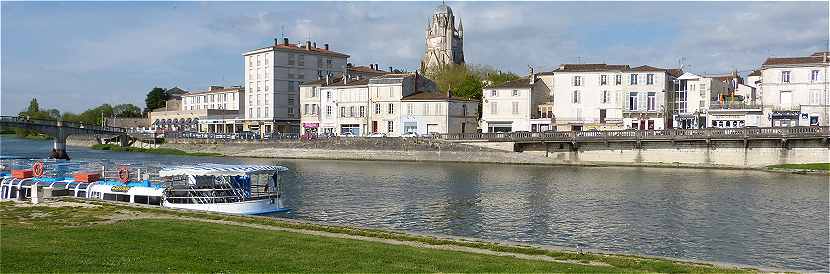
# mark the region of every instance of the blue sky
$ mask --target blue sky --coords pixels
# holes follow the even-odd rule
[[[270,44],[285,29],[286,36],[293,41],[310,39],[320,44],[329,43],[334,50],[351,54],[350,62],[357,64],[379,63],[381,67],[416,69],[424,49],[424,29],[433,10],[441,2],[1,2],[0,85],[1,112],[5,115],[20,112],[32,97],[38,98],[42,106],[76,112],[104,103],[133,103],[143,107],[145,93],[155,86],[166,87],[178,86],[188,90],[203,90],[209,85],[240,84],[244,78],[242,52]],[[454,14],[464,22],[466,62],[526,74],[528,64],[540,71],[548,71],[563,63],[598,62],[675,67],[683,57],[688,71],[706,74],[724,73],[736,69],[743,71],[757,67],[769,56],[800,56],[827,48],[828,30],[828,2],[449,2]]]

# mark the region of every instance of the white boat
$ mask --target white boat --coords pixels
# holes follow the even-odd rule
[[[200,165],[183,166],[161,169],[158,174],[166,186],[162,200],[162,207],[189,209],[239,214],[261,214],[289,210],[283,206],[283,187],[280,174],[288,169],[281,166],[238,165],[200,164]]]
[[[203,164],[165,168],[158,171],[158,179],[150,180],[148,174],[141,180],[141,170],[122,166],[116,171],[111,171],[101,168],[102,172],[93,180],[79,181],[77,176],[73,178],[64,174],[52,174],[58,164],[49,164],[47,169],[49,174],[38,176],[27,175],[19,178],[7,172],[0,172],[0,199],[31,199],[36,202],[38,197],[68,196],[153,205],[159,205],[165,207],[238,214],[259,214],[289,210],[283,205],[283,185],[281,181],[281,174],[289,169],[280,166]],[[77,172],[77,169],[69,169],[66,173]]]

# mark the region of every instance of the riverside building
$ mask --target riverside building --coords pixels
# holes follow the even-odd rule
[[[445,93],[436,92],[435,83],[415,73],[387,74],[371,78],[346,76],[332,77],[306,83],[301,86],[302,135],[342,135],[365,136],[372,133],[383,133],[391,137],[399,136],[406,132],[412,132],[420,134],[433,133],[454,133],[471,132],[475,127],[475,122],[478,116],[478,101],[449,96]]]
[[[244,126],[245,130],[258,131],[263,133],[278,132],[297,132],[300,127],[300,108],[299,87],[302,82],[318,79],[327,75],[333,75],[344,70],[347,62],[348,55],[330,50],[329,44],[324,44],[321,49],[314,43],[307,41],[303,44],[292,44],[285,38],[281,41],[275,39],[273,45],[243,53],[245,68],[246,106],[242,111],[244,115]]]
[[[210,86],[206,91],[196,91],[180,94],[176,105],[178,109],[167,109],[159,111],[154,111],[149,114],[149,118],[153,127],[173,131],[193,131],[217,133],[230,133],[242,131],[243,127],[243,118],[240,110],[244,108],[244,97],[245,91],[243,87],[236,86],[227,88],[220,86]]]
[[[499,132],[528,131],[533,132],[551,130],[550,112],[540,109],[543,104],[549,102],[549,91],[546,85],[531,71],[529,76],[497,85],[484,88],[482,96],[482,114],[480,124],[481,131],[486,133]]]
[[[784,127],[795,126],[826,126],[830,120],[830,92],[828,92],[828,74],[829,67],[828,52],[817,52],[809,56],[799,57],[769,58],[763,63],[760,75],[761,81],[760,88],[763,111],[766,117],[762,120],[764,126]]]

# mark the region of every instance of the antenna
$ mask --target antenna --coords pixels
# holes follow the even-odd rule
[[[581,56],[577,56],[576,58],[577,60],[577,64],[582,64],[582,58]]]
[[[284,39],[285,37],[285,26],[283,25],[281,25],[281,39]]]

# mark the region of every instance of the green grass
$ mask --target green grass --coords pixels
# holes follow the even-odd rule
[[[169,210],[156,208],[136,208],[100,203],[100,207],[86,208],[14,207],[12,202],[2,202],[0,206],[0,261],[4,272],[75,272],[79,271],[90,272],[261,272],[265,271],[298,272],[592,272],[669,272],[674,273],[735,272],[735,269],[726,269],[697,264],[682,264],[670,261],[626,256],[556,252],[527,247],[511,247],[482,242],[457,241],[388,231],[290,222],[264,217],[253,217]],[[116,212],[140,212],[159,216],[222,220],[248,223],[426,243],[465,246],[524,254],[546,255],[557,258],[608,263],[612,266],[595,266],[541,261],[395,245],[355,240],[184,220],[162,219],[141,219],[101,224],[111,213]]]
[[[773,169],[784,169],[807,170],[819,170],[830,171],[830,163],[808,163],[806,164],[788,164],[776,165],[768,166],[768,168]]]
[[[181,150],[168,148],[149,148],[127,147],[122,147],[118,145],[110,144],[95,144],[90,148],[100,150],[108,150],[118,152],[136,152],[145,153],[164,154],[168,155],[191,156],[224,156],[219,153],[195,152],[186,152]]]

